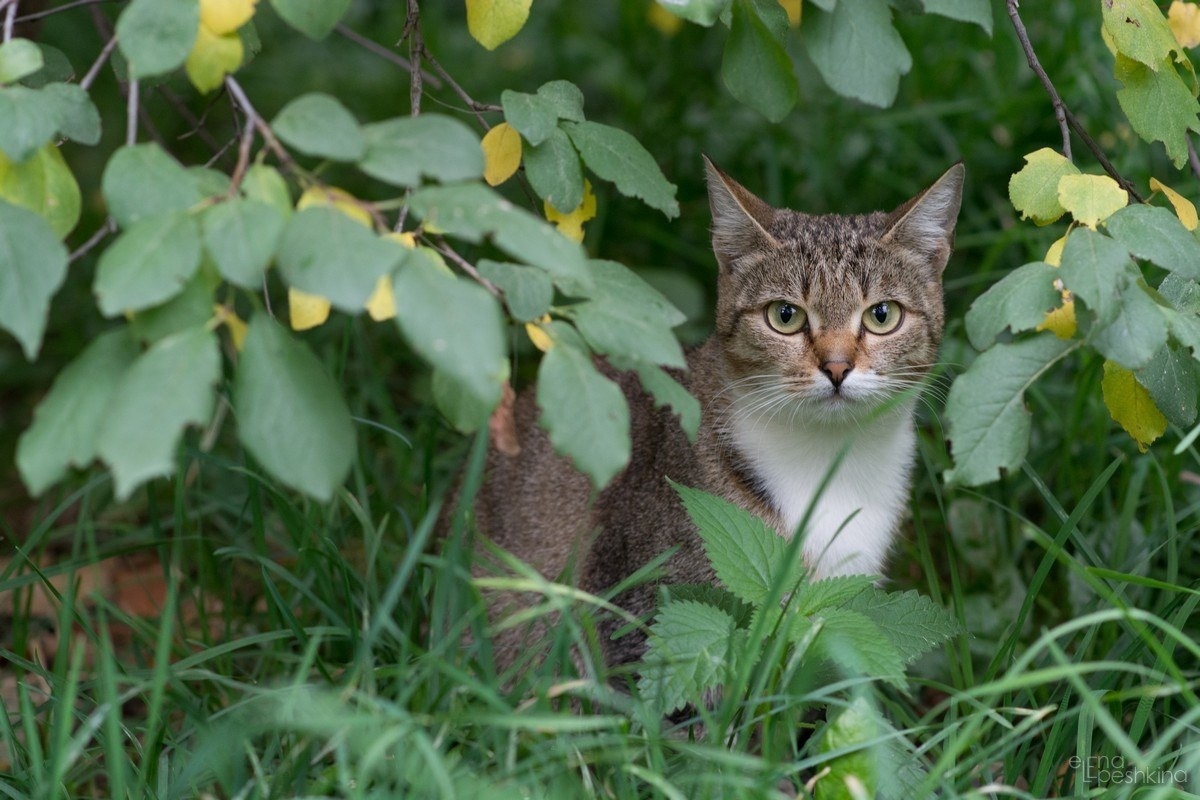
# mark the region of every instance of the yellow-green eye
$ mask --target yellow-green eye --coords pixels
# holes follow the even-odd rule
[[[903,308],[898,302],[888,300],[878,303],[867,309],[863,315],[863,322],[868,331],[878,335],[888,334],[895,330],[900,324],[903,318]]]
[[[802,308],[788,301],[780,301],[772,302],[766,309],[766,319],[771,328],[784,335],[790,335],[798,332],[804,327],[806,320],[806,313]]]

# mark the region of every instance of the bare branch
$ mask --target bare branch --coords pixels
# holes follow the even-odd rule
[[[99,55],[80,82],[80,87],[86,91],[90,89],[101,69],[108,59],[117,44],[117,38],[114,36],[109,38]]]
[[[3,32],[3,41],[7,42],[13,38],[13,33],[18,5],[17,0],[9,0],[5,13]],[[4,5],[1,1],[0,5]]]
[[[1186,138],[1188,150],[1189,163],[1194,175],[1198,178],[1200,178],[1200,159],[1189,135]]]
[[[461,269],[498,299],[503,299],[503,293],[498,287],[487,279],[469,262],[448,245],[444,239],[439,238],[436,250],[452,261]]]
[[[408,0],[408,8],[405,29],[409,38],[410,68],[410,114],[415,117],[420,114],[421,100],[423,92],[421,60],[424,49],[424,44],[420,28],[419,9],[417,0]]]
[[[344,24],[339,23],[335,29],[338,34],[376,55],[408,72],[412,71],[412,62],[388,48],[358,33]],[[436,89],[442,88],[442,84],[438,77],[426,71],[423,75],[423,81]]]
[[[270,127],[262,118],[250,102],[240,84],[230,75],[225,78],[226,86],[233,98],[246,116],[246,125],[256,128],[265,141],[268,148],[278,157],[280,161],[288,170],[297,174],[305,174],[286,149],[279,141]]]
[[[110,216],[101,227],[86,241],[68,256],[68,263],[73,263],[91,250],[96,246],[107,236],[115,230],[115,222]]]
[[[136,143],[137,137],[137,125],[139,105],[139,81],[135,79],[128,83],[127,104],[127,113],[125,145],[132,145]]]

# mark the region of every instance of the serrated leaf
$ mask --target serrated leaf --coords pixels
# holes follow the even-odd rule
[[[805,570],[798,556],[794,564],[787,564],[788,542],[756,516],[722,499],[693,488],[673,484],[703,543],[705,551],[718,578],[725,587],[747,602],[760,607],[766,601],[775,581],[781,581],[785,591],[790,591],[803,577]]]
[[[886,592],[876,589],[871,589],[857,595],[848,601],[845,607],[859,612],[872,619],[906,662],[910,662],[962,632],[962,628],[951,613],[914,590],[902,592]]]
[[[1170,159],[1178,169],[1187,161],[1187,137],[1190,132],[1200,131],[1200,104],[1168,58],[1156,70],[1118,54],[1116,58],[1115,77],[1124,85],[1117,93],[1118,102],[1136,133],[1145,140],[1162,142]]]
[[[328,501],[344,480],[354,460],[356,447],[352,418],[336,382],[312,352],[264,314],[257,314],[250,322],[234,380],[234,408],[237,418],[239,439],[270,474],[283,483],[321,501]]]
[[[1140,368],[1146,364],[1166,341],[1168,333],[1167,322],[1159,307],[1149,295],[1140,280],[1122,278],[1117,284],[1118,309],[1115,317],[1105,325],[1097,324],[1088,340],[1105,357],[1130,369]]]
[[[990,37],[993,31],[993,17],[991,5],[987,0],[922,0],[925,13],[937,14],[952,19],[977,25]]]
[[[1047,225],[1059,219],[1066,211],[1058,200],[1058,185],[1063,176],[1080,174],[1078,168],[1061,154],[1049,148],[1043,148],[1025,156],[1025,166],[1011,177],[1009,184],[1009,197],[1015,209],[1021,213],[1022,219],[1029,219],[1038,225]]]
[[[1181,427],[1191,426],[1196,421],[1200,394],[1200,366],[1183,347],[1168,342],[1155,354],[1146,366],[1136,371],[1136,381],[1149,392],[1154,404],[1171,423]]]
[[[57,147],[48,142],[31,157],[18,164],[12,163],[0,152],[0,199],[34,212],[44,219],[59,238],[64,238],[77,224],[81,209],[81,198],[79,186]]]
[[[144,353],[126,370],[112,393],[96,442],[96,454],[112,468],[117,499],[124,500],[136,488],[149,479],[175,472],[176,451],[186,426],[207,424],[211,416],[215,397],[213,388],[221,377],[221,361],[216,334],[202,326],[163,339]]]
[[[245,54],[243,41],[236,31],[223,34],[218,34],[201,24],[193,46],[185,61],[185,71],[189,80],[196,89],[202,93],[208,93],[222,86],[226,75],[233,73],[242,65]]]
[[[284,227],[276,255],[279,271],[289,286],[326,298],[340,310],[354,314],[362,311],[379,278],[393,271],[405,258],[406,250],[395,243],[383,239],[337,210],[327,207],[309,207],[293,215]]]
[[[701,699],[706,691],[716,688],[731,670],[743,648],[737,647],[745,640],[745,631],[737,630],[733,617],[719,608],[703,603],[684,600],[671,600],[660,609],[650,629],[645,659],[639,680],[639,690],[643,697],[657,701],[662,711],[669,712]]]
[[[503,291],[505,303],[513,317],[518,321],[527,322],[541,318],[548,310],[555,294],[552,283],[544,270],[524,265],[498,262],[484,259],[478,262],[477,267],[481,274]]]
[[[795,105],[799,90],[791,60],[779,40],[774,37],[749,0],[733,0],[730,34],[725,45],[721,69],[722,80],[735,98],[758,111],[771,122],[780,122]]]
[[[1008,328],[1014,333],[1032,329],[1043,322],[1048,312],[1060,304],[1061,294],[1053,285],[1059,273],[1056,268],[1044,262],[1032,262],[1014,270],[991,287],[972,304],[965,317],[967,334],[972,346],[981,351],[990,347],[999,333]]]
[[[1009,344],[997,344],[981,354],[969,368],[952,385],[947,402],[946,411],[955,466],[945,474],[948,481],[967,486],[976,486],[996,480],[1002,470],[1012,470],[1019,466],[1027,450],[1031,416],[1024,404],[1024,393],[1046,370],[1079,344],[1062,340],[1051,334],[1043,334]]]
[[[99,142],[101,134],[101,120],[97,109],[85,90],[75,83],[55,83],[45,84],[40,90],[42,101],[52,108],[58,131],[62,136],[85,145],[94,145]]]
[[[846,608],[828,608],[811,616],[813,623],[821,627],[816,643],[817,651],[826,657],[843,670],[854,675],[863,675],[884,681],[898,688],[904,688],[904,661],[897,648],[870,617],[858,611]]]
[[[84,468],[96,458],[96,438],[112,393],[126,370],[138,356],[138,348],[126,329],[117,329],[100,335],[74,360],[59,373],[49,391],[37,407],[32,423],[19,439],[16,452],[16,465],[29,492],[35,497],[62,478],[70,467]]]
[[[825,770],[815,779],[814,794],[815,800],[857,800],[864,797],[874,797],[881,784],[881,765],[874,748],[866,747],[830,759]],[[864,697],[859,696],[849,705],[833,716],[823,730],[819,751],[823,754],[867,744],[879,737],[884,728],[881,718]]]
[[[1058,182],[1058,203],[1071,214],[1077,222],[1094,229],[1100,223],[1128,204],[1128,194],[1108,175],[1064,175]]]
[[[798,614],[809,615],[831,608],[846,606],[854,598],[873,586],[875,577],[867,575],[847,575],[825,578],[817,581],[807,582],[800,586],[791,602],[791,608]]]
[[[1165,432],[1167,421],[1155,404],[1148,391],[1138,383],[1132,372],[1111,361],[1105,361],[1101,385],[1103,397],[1110,414],[1135,441],[1141,452],[1146,452],[1150,444]]]
[[[416,253],[393,278],[397,322],[407,341],[426,361],[455,380],[480,404],[491,410],[500,400],[502,384],[508,375],[504,321],[498,301],[479,285],[466,278],[445,275]]]
[[[855,2],[839,2],[830,12],[813,7],[801,30],[809,53],[826,83],[837,93],[879,107],[889,107],[895,99],[900,76],[908,72],[912,64],[911,56],[892,24],[891,12],[886,0],[859,0]]]
[[[100,256],[93,287],[101,313],[108,317],[157,305],[178,294],[199,268],[201,257],[200,231],[196,219],[185,212],[174,212],[152,217],[141,218],[120,235]]]
[[[0,44],[0,84],[14,83],[41,70],[43,66],[43,53],[36,43],[27,39],[16,37]]]
[[[67,272],[67,250],[44,219],[28,210],[0,200],[0,326],[14,335],[21,344],[26,358],[32,362],[40,349],[51,298],[62,284]]]
[[[601,299],[590,300],[570,307],[566,312],[592,348],[601,354],[672,367],[686,367],[682,350],[669,325],[660,315],[648,312],[644,305],[625,301],[628,296],[601,295]]]
[[[427,113],[414,117],[402,117],[362,126],[366,142],[366,151],[359,165],[364,172],[380,180],[402,187],[419,186],[422,177],[448,182],[476,179],[483,175],[484,161],[479,139],[472,130],[458,120],[438,114]]]
[[[555,231],[552,227],[482,185],[468,184],[458,186],[428,187],[413,193],[409,201],[410,209],[425,222],[450,235],[477,243],[489,234],[497,246],[520,261],[544,269],[564,291],[577,293],[590,291],[592,282],[582,248]]]
[[[276,116],[271,124],[272,129],[287,144],[309,155],[341,161],[356,161],[364,157],[367,145],[363,132],[354,116],[335,97],[319,92],[312,92],[291,100]]]
[[[202,220],[205,247],[221,275],[231,283],[249,289],[260,288],[265,269],[271,262],[285,225],[285,219],[275,207],[256,200],[234,198],[211,207],[205,211]]]
[[[1079,228],[1071,232],[1064,248],[1058,274],[1066,287],[1095,313],[1100,321],[1106,323],[1114,318],[1119,308],[1118,289],[1123,278],[1136,276],[1136,270],[1126,249],[1113,239],[1088,229]]]
[[[51,139],[58,128],[57,107],[54,103],[47,102],[41,91],[22,86],[0,87],[0,151],[14,162],[22,162]]]
[[[561,123],[587,166],[601,178],[613,182],[622,194],[638,198],[672,218],[678,216],[679,208],[675,196],[677,187],[666,179],[651,155],[634,137],[622,130],[590,121]]]
[[[584,182],[579,158],[567,134],[556,127],[543,143],[529,149],[525,156],[526,175],[535,193],[562,213],[569,213],[582,203],[584,194]]]
[[[146,143],[119,148],[110,158],[103,173],[101,187],[109,212],[121,227],[127,227],[142,218],[177,211],[185,211],[200,202],[203,198],[193,179],[184,168],[156,144]]]
[[[584,117],[584,97],[581,91],[575,84],[565,80],[553,80],[542,85],[537,91],[537,96],[548,102],[558,118],[574,121],[582,121]]]
[[[199,28],[199,4],[194,0],[132,0],[118,18],[115,29],[120,49],[127,62],[130,76],[136,79],[167,73],[183,65],[196,39]]]
[[[522,148],[520,135],[512,126],[505,122],[494,126],[484,136],[480,144],[485,157],[484,179],[489,185],[496,186],[506,181],[514,175],[519,167],[522,159]]]
[[[280,17],[292,27],[314,40],[324,39],[336,26],[350,6],[351,0],[271,0],[273,6]]]
[[[493,50],[519,33],[527,20],[532,0],[466,0],[468,30],[474,39],[489,50]]]
[[[1200,243],[1184,226],[1175,215],[1163,208],[1139,204],[1134,204],[1122,209],[1111,216],[1106,223],[1108,232],[1134,255],[1190,279],[1200,279]]]
[[[594,488],[603,488],[627,464],[630,456],[629,413],[625,398],[617,384],[599,373],[588,354],[568,344],[559,342],[543,356],[538,372],[537,401],[541,411],[539,425],[545,429],[556,451],[571,460],[577,470],[589,477]]]
[[[1157,70],[1160,64],[1170,58],[1178,46],[1169,24],[1153,0],[1105,0],[1101,4],[1102,28],[1110,37],[1118,52],[1129,58]]]
[[[521,134],[530,145],[537,146],[546,140],[557,128],[559,104],[551,97],[536,95],[510,90],[504,90],[501,95],[501,104],[504,111],[506,121]]]
[[[1185,348],[1191,350],[1194,356],[1200,360],[1200,286],[1194,281],[1184,279],[1177,275],[1171,273],[1163,280],[1158,289],[1159,293],[1172,304],[1175,308],[1165,308],[1159,305],[1159,311],[1166,320],[1170,334]]]

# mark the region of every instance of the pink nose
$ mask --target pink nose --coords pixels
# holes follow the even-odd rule
[[[828,377],[835,388],[840,388],[846,376],[852,369],[852,365],[849,361],[840,360],[838,361],[829,361],[825,362],[821,365],[821,369]]]

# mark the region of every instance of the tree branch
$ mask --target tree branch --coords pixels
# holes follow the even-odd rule
[[[117,40],[115,36],[110,37],[98,56],[80,82],[80,87],[87,92],[98,76],[99,72],[108,59],[117,44]]]

